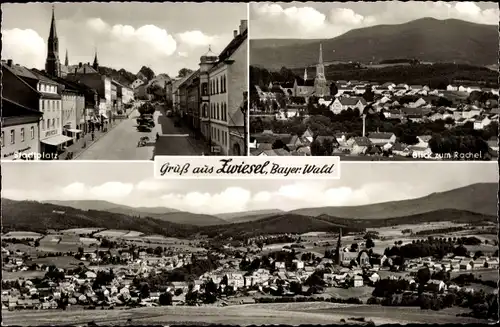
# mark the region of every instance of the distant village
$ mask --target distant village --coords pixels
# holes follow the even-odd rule
[[[318,155],[387,156],[429,159],[443,159],[428,143],[435,134],[443,134],[446,130],[461,129],[474,130],[476,134],[487,134],[483,151],[494,157],[498,155],[498,140],[497,133],[490,133],[489,129],[496,130],[499,115],[498,102],[498,89],[481,87],[468,84],[449,85],[443,90],[433,89],[425,85],[396,84],[391,82],[382,83],[350,80],[326,81],[321,51],[319,61],[316,67],[316,76],[310,79],[306,67],[303,78],[297,76],[293,82],[270,82],[268,86],[252,85],[252,94],[250,123],[251,137],[250,149],[252,155],[273,156],[300,155],[298,156]],[[404,131],[413,124],[415,131]],[[405,132],[412,135],[411,139],[404,137]],[[308,126],[305,131],[296,126]],[[394,132],[398,129],[404,129],[401,133]],[[427,134],[417,134],[421,130]],[[328,150],[318,150],[322,146]],[[332,96],[332,87],[336,93]],[[371,122],[375,116],[376,123]]]
[[[464,244],[477,244],[478,239],[465,237],[415,239],[411,242],[394,241],[394,246],[386,249],[384,254],[372,250],[378,240],[375,232],[350,237],[355,243],[345,245],[342,233],[324,235],[318,238],[317,232],[298,235],[273,235],[254,237],[242,243],[230,239],[215,246],[207,239],[200,241],[178,240],[161,245],[161,240],[136,242],[138,236],[128,238],[104,233],[90,233],[86,231],[54,231],[47,235],[27,232],[10,232],[2,236],[3,277],[2,282],[2,308],[6,310],[41,309],[65,309],[72,306],[86,309],[170,305],[213,305],[220,306],[255,303],[307,301],[325,301],[358,304],[380,304],[383,299],[398,294],[418,298],[415,305],[422,305],[422,293],[430,299],[444,297],[448,295],[479,294],[484,298],[488,295],[470,284],[482,282],[470,274],[477,271],[481,274],[497,271],[499,266],[498,253],[468,252]],[[420,257],[404,258],[404,251],[426,252],[428,248],[440,250],[441,259],[432,254]],[[321,243],[329,239],[324,254],[306,250],[304,244]],[[353,295],[340,298],[327,294],[336,289],[353,290]],[[73,250],[65,252],[40,252],[36,250],[55,245]],[[370,290],[364,299],[355,289]],[[384,294],[388,282],[393,284],[391,294]],[[336,246],[329,243],[337,238]],[[57,262],[66,262],[61,267]]]

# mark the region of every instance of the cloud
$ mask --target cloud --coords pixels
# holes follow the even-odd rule
[[[371,7],[370,15],[363,15],[344,4],[342,8],[334,8],[323,12],[306,4],[300,7],[295,6],[286,8],[278,4],[254,3],[250,5],[250,27],[251,38],[332,38],[344,33],[351,29],[383,24],[398,24],[425,17],[432,17],[438,19],[447,19],[454,18],[482,24],[498,24],[499,9],[483,9],[473,2],[461,2],[454,4],[442,2],[414,2],[384,2],[366,4]]]
[[[194,213],[205,214],[212,214],[269,209],[291,210],[308,207],[341,206],[353,206],[380,202],[395,201],[428,195],[428,188],[415,186],[410,183],[394,182],[368,183],[356,188],[347,186],[334,187],[321,181],[305,182],[289,182],[281,186],[252,192],[248,188],[237,186],[229,186],[217,192],[210,192],[199,190],[194,191],[196,185],[180,188],[171,185],[169,181],[147,178],[134,184],[112,181],[97,185],[87,185],[81,182],[76,182],[42,191],[31,188],[20,189],[10,188],[3,189],[3,196],[15,200],[34,200],[38,201],[57,200],[102,200],[130,206],[156,207],[161,206]]]
[[[249,204],[251,200],[251,192],[243,188],[237,187],[230,187],[221,192],[213,194],[197,192],[190,192],[186,194],[172,194],[174,193],[163,195],[161,198],[168,206],[176,209],[198,213],[214,214],[224,212],[237,212],[247,210]]]
[[[207,35],[200,31],[196,30],[192,31],[188,31],[177,34],[177,39],[178,37],[179,41],[191,47],[206,47],[216,42],[217,40],[217,36],[211,36]]]
[[[13,59],[15,63],[19,63],[30,68],[33,67],[43,68],[45,63],[46,51],[46,45],[44,39],[35,31],[31,29],[24,29],[13,28],[15,29],[3,30],[2,33],[2,59]]]

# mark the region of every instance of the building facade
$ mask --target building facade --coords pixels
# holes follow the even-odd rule
[[[209,86],[210,82],[209,72],[212,67],[218,62],[218,56],[210,50],[212,49],[209,48],[208,52],[200,58],[200,77],[199,75],[200,83],[200,105],[199,109],[200,125],[200,131],[202,135],[205,140],[209,140],[211,138],[210,115],[210,98],[211,94]]]
[[[234,38],[220,54],[218,63],[209,70],[209,81],[210,103],[209,107],[210,131],[210,135],[211,143],[217,145],[220,150],[220,155],[244,155],[245,144],[245,124],[246,114],[242,110],[242,106],[244,102],[244,94],[248,89],[248,64],[247,51],[248,47],[247,36],[248,33],[246,20],[242,20],[239,27],[239,31],[234,31]]]
[[[55,154],[61,152],[66,143],[72,139],[67,136],[63,135],[63,121],[62,98],[60,94],[58,94],[58,83],[40,74],[36,74],[39,78],[38,90],[41,94],[40,105],[40,110],[43,115],[40,125],[40,132],[41,152],[45,154]]]
[[[26,158],[38,159],[37,155],[40,154],[39,122],[42,115],[38,109],[41,94],[13,72],[7,63],[2,62],[2,78],[3,86],[2,90],[1,145],[1,160],[16,160]],[[13,61],[9,61],[11,65]]]

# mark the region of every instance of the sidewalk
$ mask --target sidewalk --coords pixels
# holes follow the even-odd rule
[[[99,131],[95,130],[94,134],[95,136],[93,142],[92,139],[91,133],[88,133],[79,139],[74,141],[74,143],[66,148],[65,152],[58,156],[58,160],[65,160],[69,152],[73,152],[73,158],[71,159],[76,159],[80,155],[88,148],[93,144],[97,142],[105,135],[114,128],[124,121],[124,119],[117,119],[114,123],[110,122],[107,126],[107,131],[103,133],[102,129]],[[86,146],[84,148],[83,146],[85,142]]]

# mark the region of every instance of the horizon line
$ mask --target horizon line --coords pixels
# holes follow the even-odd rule
[[[448,192],[459,189],[468,187],[479,184],[499,184],[494,182],[475,182],[463,186],[455,187],[440,191],[430,192],[423,196],[411,197],[399,200],[393,200],[369,203],[365,204],[353,205],[327,206],[310,206],[291,209],[286,210],[273,208],[267,208],[251,210],[235,211],[206,214],[205,215],[217,217],[217,215],[237,214],[241,214],[257,212],[275,210],[278,212],[289,213],[298,210],[326,208],[347,208],[360,207],[387,203],[421,199],[430,196],[430,195]],[[164,213],[166,215],[173,213],[203,214],[205,213],[198,213],[170,207],[160,206],[134,206],[122,204],[106,200],[92,199],[79,199],[58,200],[54,199],[50,200],[40,200],[28,199],[16,200],[1,196],[0,198],[2,199],[19,202],[22,201],[28,201],[40,203],[47,203],[54,204],[51,202],[82,202],[86,201],[103,202],[133,209],[137,209],[144,208],[148,209],[159,208],[174,210],[174,212]],[[87,211],[92,210],[110,212],[106,210],[88,209],[79,209],[66,205],[61,204],[61,206],[69,207],[74,209]],[[154,214],[153,212],[148,214]]]

